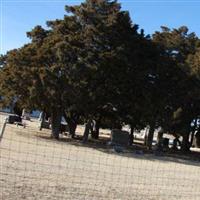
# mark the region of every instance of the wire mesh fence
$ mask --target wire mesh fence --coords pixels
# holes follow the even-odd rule
[[[111,148],[105,145],[97,145],[93,143],[83,144],[78,140],[73,140],[65,136],[61,137],[60,141],[50,140],[50,131],[45,129],[39,132],[38,122],[35,120],[28,122],[26,128],[10,124],[7,124],[3,138],[0,144],[0,160],[1,158],[0,183],[1,199],[32,199],[49,199],[67,199],[80,200],[84,199],[91,200],[99,199],[138,200],[179,199],[192,200],[196,200],[200,199],[200,162],[164,157],[158,157],[152,154],[140,154],[135,151],[128,150],[123,153],[117,153]],[[1,115],[0,126],[1,128],[6,115]],[[76,133],[80,134],[84,131],[80,125]]]

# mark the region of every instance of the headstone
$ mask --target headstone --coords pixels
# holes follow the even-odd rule
[[[30,113],[26,112],[26,109],[23,109],[22,112],[22,118],[25,120],[30,120]]]
[[[8,118],[8,122],[9,124],[13,124],[15,122],[21,122],[22,120],[20,116],[16,115],[9,115]]]
[[[127,146],[129,145],[129,132],[120,130],[118,129],[113,129],[111,132],[111,143],[114,144],[118,145]]]
[[[26,114],[26,110],[24,108],[22,111],[22,116],[23,118]]]

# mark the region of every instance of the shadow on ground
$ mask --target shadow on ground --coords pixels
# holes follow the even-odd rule
[[[175,162],[181,164],[191,165],[200,167],[200,152],[196,152],[192,151],[187,153],[183,153],[180,151],[173,151],[169,149],[169,151],[165,152],[151,151],[147,150],[143,145],[135,144],[133,146],[129,147],[124,147],[122,148],[122,152],[118,153],[115,150],[113,146],[109,145],[108,146],[109,139],[104,137],[101,137],[97,140],[93,139],[89,139],[87,143],[83,143],[82,141],[82,137],[81,136],[77,136],[73,139],[68,136],[63,136],[58,140],[56,140],[52,139],[49,135],[43,134],[39,134],[37,131],[37,137],[53,142],[60,143],[64,143],[67,145],[73,145],[77,147],[81,147],[90,148],[100,151],[104,153],[131,158],[148,160],[153,161],[171,162]]]
[[[45,129],[41,131],[37,131],[36,132],[34,128],[29,128],[29,130],[27,134],[27,129],[20,128],[16,128],[18,127],[12,125],[10,128],[15,129],[16,134],[22,136],[22,137],[35,138],[39,138],[52,143],[56,143],[58,144],[62,143],[62,145],[72,145],[78,147],[83,147],[97,150],[98,151],[108,154],[130,158],[140,159],[153,161],[172,162],[189,165],[198,166],[200,167],[200,151],[197,152],[193,151],[187,153],[183,153],[180,151],[173,151],[169,149],[169,151],[165,152],[151,151],[147,150],[143,145],[139,144],[134,144],[133,146],[129,147],[124,147],[122,148],[122,152],[118,153],[114,147],[110,145],[108,145],[109,140],[110,141],[109,137],[105,137],[101,136],[98,140],[93,139],[89,139],[87,143],[83,143],[82,140],[82,136],[78,135],[73,139],[68,136],[70,135],[61,135],[60,139],[59,140],[55,140],[50,137],[50,131],[46,129]]]

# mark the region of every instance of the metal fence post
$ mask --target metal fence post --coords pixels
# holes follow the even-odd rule
[[[7,121],[8,123],[8,118],[5,118],[5,120],[1,129],[0,134],[0,143],[3,137],[4,132],[6,127]]]

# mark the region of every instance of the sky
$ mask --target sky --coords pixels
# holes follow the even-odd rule
[[[29,40],[26,36],[26,32],[31,30],[34,26],[39,25],[45,26],[46,21],[51,20],[63,18],[66,13],[64,9],[64,5],[72,5],[79,4],[82,0],[0,0],[0,54],[4,54],[11,49],[18,48],[29,42]],[[132,20],[134,24],[138,24],[140,28],[144,29],[146,34],[151,34],[155,32],[160,30],[160,26],[167,26],[171,28],[177,28],[183,25],[187,26],[191,32],[195,32],[200,38],[200,0],[118,0],[121,4],[123,10],[129,11]]]

